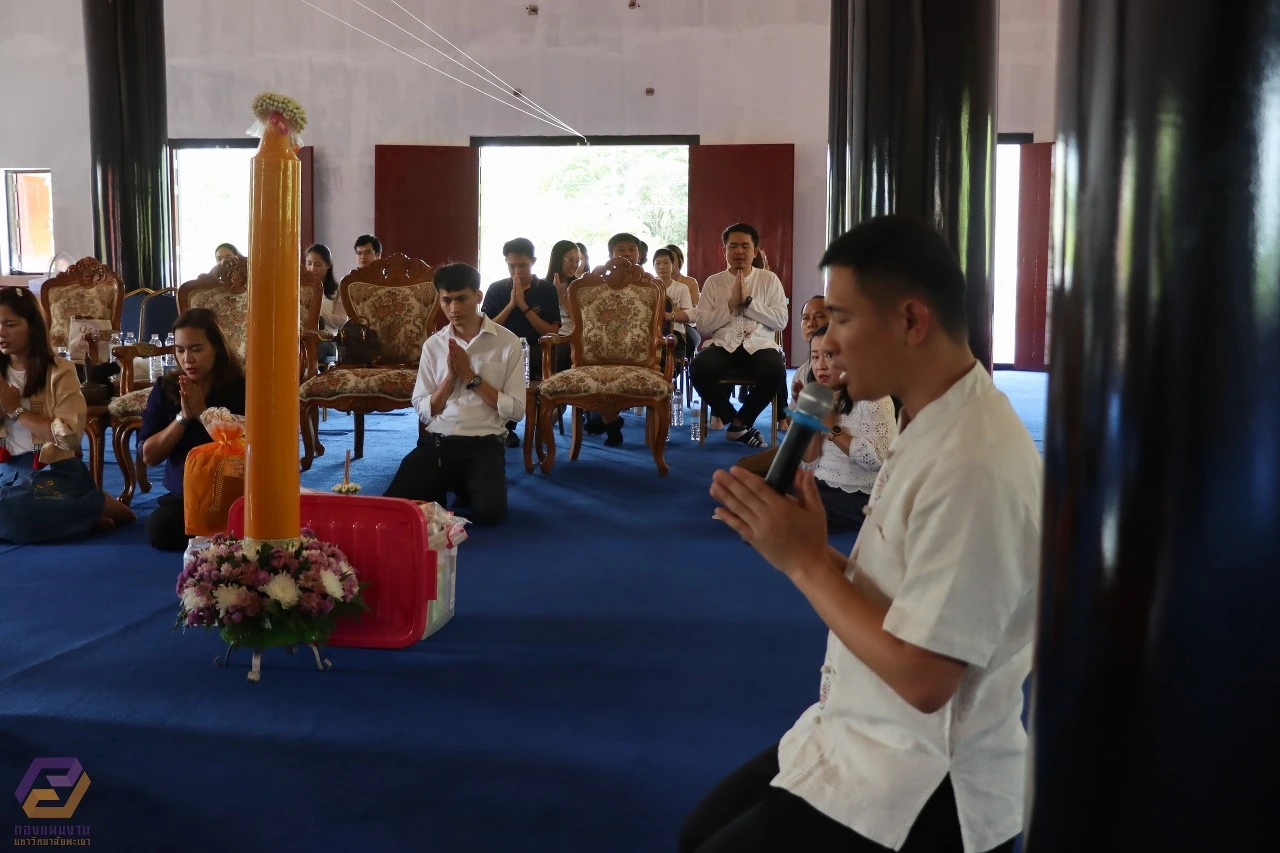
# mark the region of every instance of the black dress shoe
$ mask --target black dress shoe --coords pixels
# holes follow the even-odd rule
[[[521,446],[521,439],[514,431],[508,430],[505,440],[505,446],[508,448],[517,448]]]
[[[586,416],[584,427],[584,431],[588,434],[593,435],[598,435],[602,434],[606,431],[606,427],[602,418],[598,413],[592,412]]]

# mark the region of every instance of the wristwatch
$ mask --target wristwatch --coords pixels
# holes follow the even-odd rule
[[[465,385],[466,390],[475,390],[484,382],[480,374],[476,373]]]
[[[20,417],[20,416],[26,412],[25,408],[20,405],[18,405],[9,416],[11,418],[16,422]]]
[[[179,424],[184,424],[187,420],[186,416],[179,412],[174,419],[174,423]]]
[[[830,436],[834,438],[835,437],[841,435],[843,432],[840,426],[836,425],[833,425],[830,430]]]

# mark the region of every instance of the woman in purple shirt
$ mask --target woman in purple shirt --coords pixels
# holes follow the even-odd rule
[[[213,441],[198,418],[208,407],[224,407],[234,414],[245,413],[245,383],[243,371],[237,359],[229,350],[215,315],[209,309],[193,308],[182,314],[174,323],[175,355],[179,371],[167,374],[155,384],[146,404],[139,436],[144,464],[149,466],[165,464],[163,483],[170,493],[158,498],[156,507],[145,523],[151,547],[167,551],[183,551],[187,546],[183,500],[184,471],[187,455],[194,447]]]

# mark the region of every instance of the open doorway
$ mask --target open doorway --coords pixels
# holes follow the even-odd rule
[[[248,254],[251,162],[258,145],[257,140],[171,140],[176,256],[178,282],[191,281],[215,265],[214,250],[220,243],[231,243],[243,254]]]
[[[539,145],[485,144],[480,150],[480,235],[479,268],[485,284],[508,277],[500,247],[507,241],[520,235],[533,241],[540,259],[536,273],[543,276],[552,244],[564,238],[585,244],[593,268],[608,260],[607,240],[614,233],[629,231],[648,243],[650,258],[656,249],[672,242],[687,251],[689,204],[689,145],[653,144]]]

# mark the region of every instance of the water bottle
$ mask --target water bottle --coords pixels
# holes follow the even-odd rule
[[[524,379],[527,387],[530,379],[530,347],[527,339],[523,337],[520,338],[523,356],[524,366]]]
[[[682,427],[684,424],[684,412],[682,396],[679,392],[673,391],[671,398],[671,416],[670,427]]]
[[[161,377],[164,369],[162,357],[158,356],[153,356],[149,358],[149,376],[152,382]],[[153,334],[149,340],[149,344],[158,349],[163,346],[159,334]]]
[[[138,343],[135,335],[133,332],[127,332],[124,336],[124,346],[134,346]]]
[[[165,370],[176,369],[177,365],[176,361],[176,357],[172,351],[175,344],[175,337],[172,331],[166,336],[165,344],[171,351],[163,357],[163,366]]]
[[[700,441],[701,437],[699,420],[695,419],[691,421],[690,432],[690,438],[692,442],[697,443]]]

